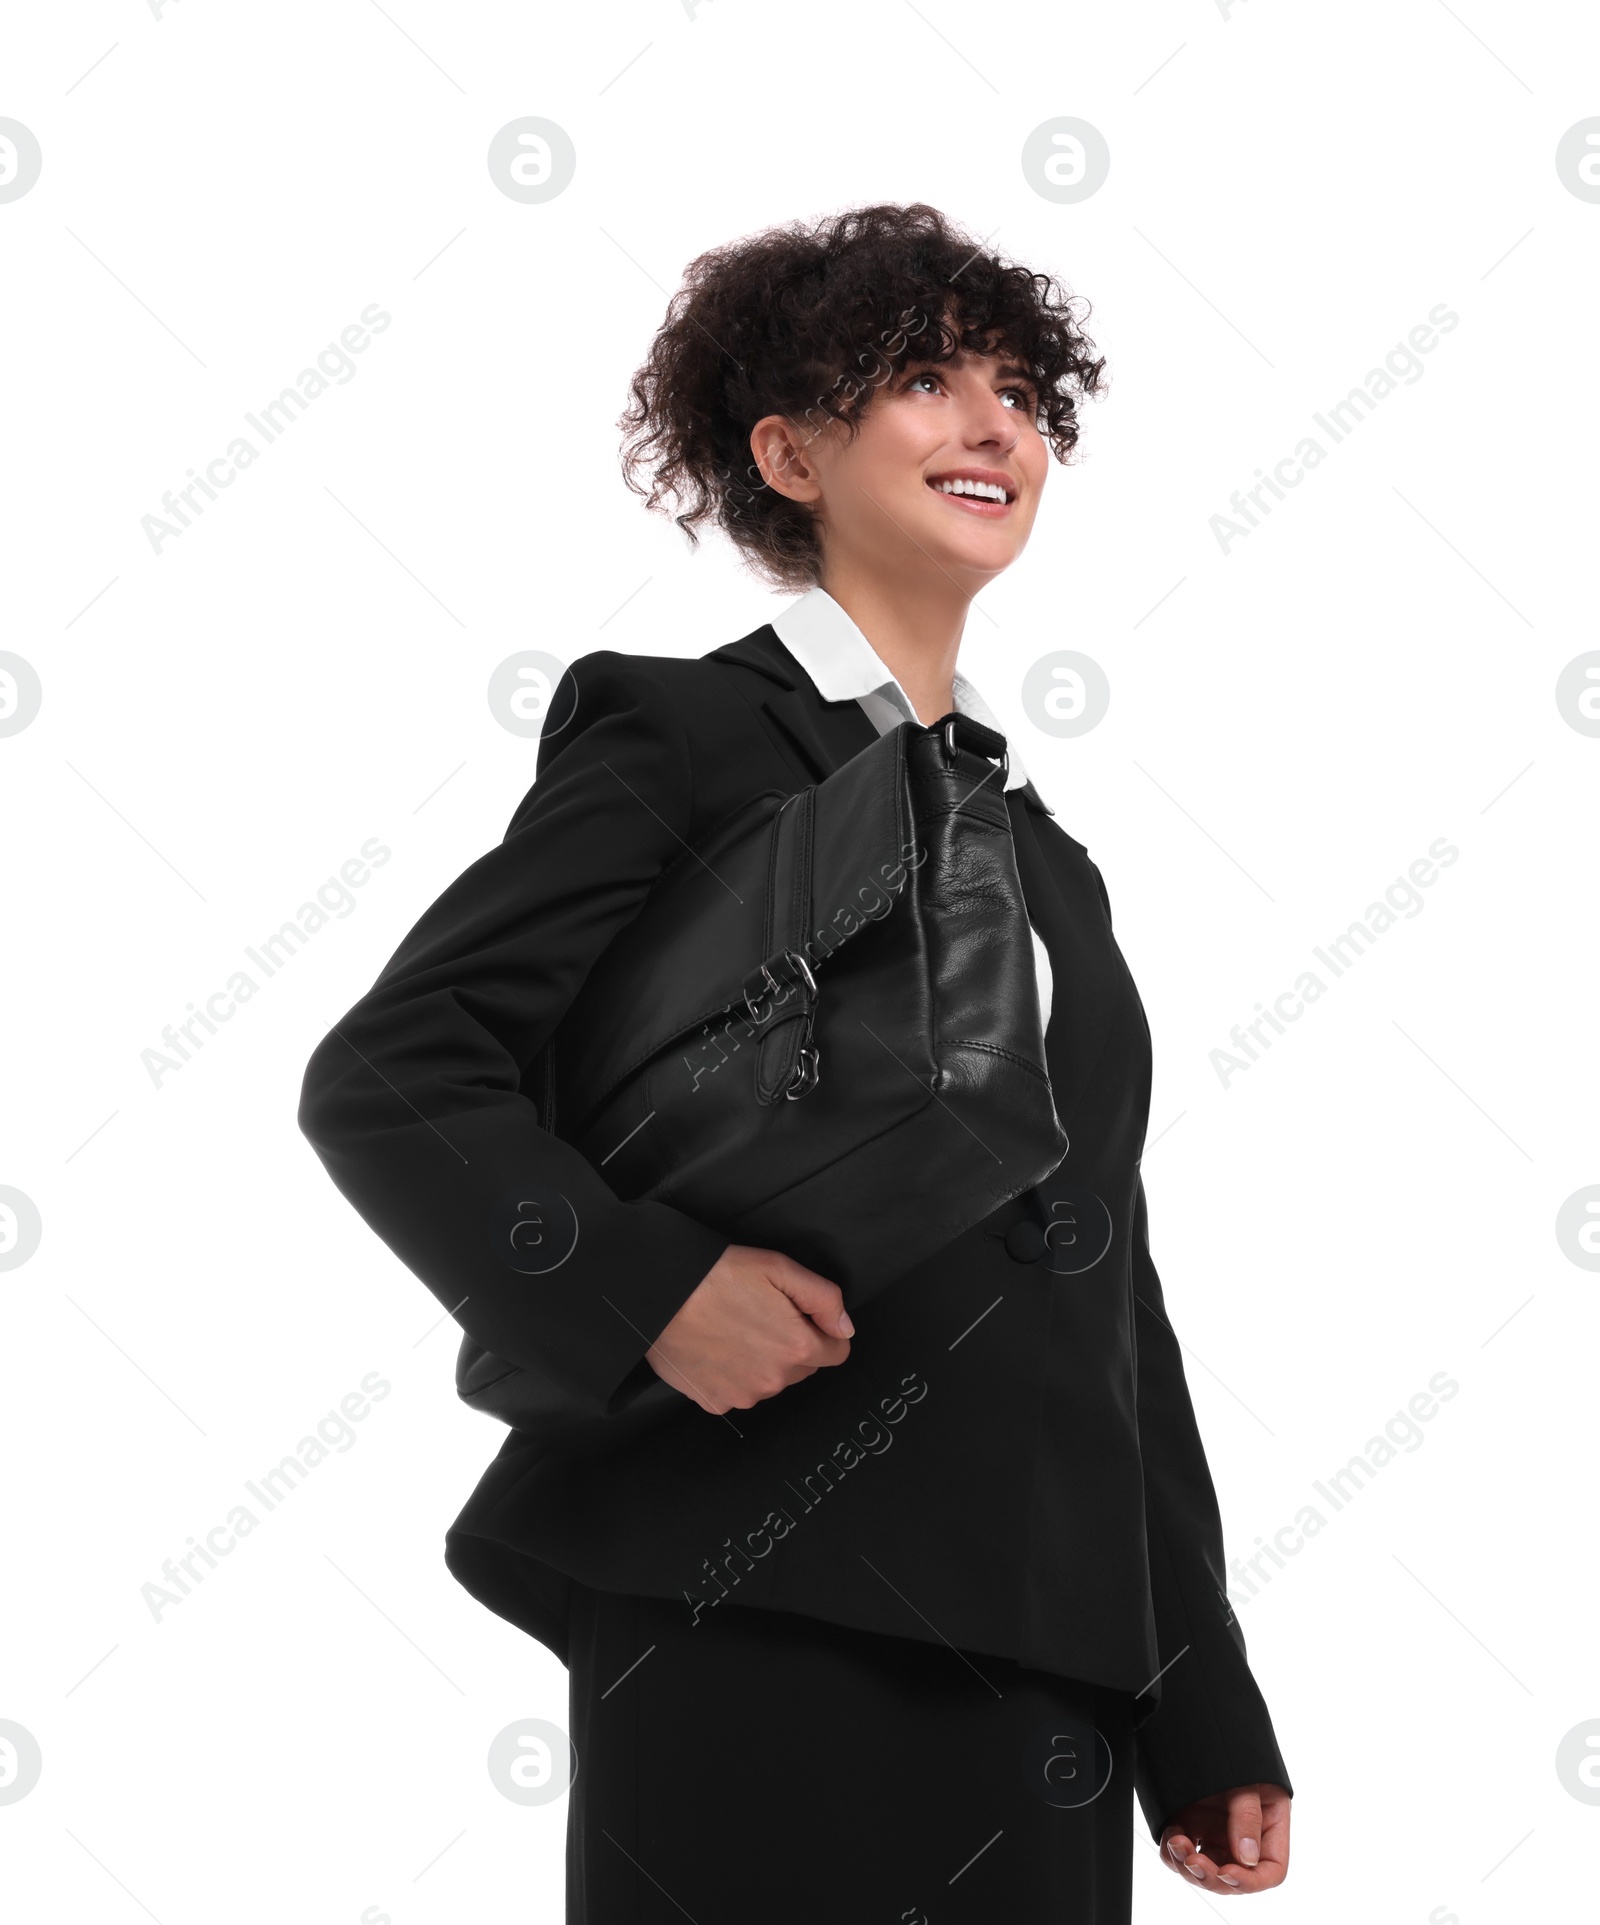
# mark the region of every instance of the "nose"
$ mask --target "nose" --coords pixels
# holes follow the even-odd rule
[[[1005,453],[1015,446],[1020,434],[1020,429],[1017,411],[1006,406],[1001,394],[984,384],[970,399],[964,423],[966,445],[975,448],[993,448]]]

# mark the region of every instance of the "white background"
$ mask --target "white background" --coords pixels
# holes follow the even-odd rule
[[[766,224],[874,199],[925,200],[1090,298],[1112,390],[1086,413],[1082,463],[1053,471],[1031,550],[971,619],[964,666],[1008,720],[1044,793],[1100,865],[1157,1044],[1147,1181],[1153,1248],[1189,1366],[1234,1558],[1249,1555],[1441,1370],[1461,1385],[1423,1434],[1239,1609],[1297,1789],[1292,1875],[1251,1917],[1421,1925],[1585,1916],[1600,1814],[1559,1782],[1557,1743],[1599,1712],[1590,1505],[1597,1277],[1557,1244],[1562,1202],[1600,1179],[1594,1118],[1595,800],[1600,744],[1557,709],[1560,670],[1597,645],[1592,612],[1597,206],[1562,185],[1556,142],[1600,107],[1600,28],[1578,10],[1422,0],[1311,11],[1274,0],[1077,10],[659,0],[581,10],[360,0],[241,9],[212,0],[84,0],[12,13],[0,49],[0,109],[38,137],[43,175],[1,213],[7,611],[0,646],[33,664],[44,706],[0,747],[9,932],[0,1178],[39,1207],[40,1249],[0,1278],[8,1448],[3,1716],[38,1740],[44,1775],[0,1820],[13,1916],[180,1924],[560,1919],[563,1804],[514,1805],[490,1782],[487,1747],[516,1718],[565,1719],[565,1672],[449,1578],[441,1537],[502,1434],[453,1398],[454,1326],[337,1195],[293,1123],[304,1061],[437,892],[499,837],[532,778],[535,744],[500,727],[485,698],[491,671],[517,650],[702,652],[764,621],[774,601],[714,543],[695,556],[619,482],[614,421],[669,293],[695,252]],[[393,323],[219,501],[155,554],[140,522],[375,301]],[[190,1597],[155,1621],[140,1592],[373,1370],[393,1393]],[[1460,323],[1268,520],[1224,555],[1208,524],[1441,302]],[[374,835],[393,857],[204,1049],[156,1087],[140,1058]],[[1442,835],[1460,857],[1269,1053],[1225,1087],[1210,1057]],[[1045,735],[1019,704],[1025,669],[1058,648],[1089,654],[1110,678],[1110,713],[1086,736]],[[494,132],[530,113],[563,125],[579,156],[572,186],[541,206],[499,193],[485,163]],[[1047,201],[1022,173],[1025,136],[1060,114],[1098,126],[1113,155],[1106,186],[1078,205]],[[1138,1831],[1137,1916],[1177,1920],[1220,1908],[1163,1871]]]

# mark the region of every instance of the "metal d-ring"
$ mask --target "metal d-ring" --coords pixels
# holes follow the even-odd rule
[[[787,1100],[798,1100],[808,1094],[816,1087],[819,1080],[820,1053],[816,1045],[807,1045],[800,1051],[794,1074],[786,1091]]]
[[[805,957],[799,952],[791,949],[781,952],[783,958],[796,966],[813,998],[818,994],[816,979]],[[763,961],[760,965],[760,971],[770,993],[775,996],[780,995],[784,988],[773,975],[769,962]]]
[[[791,949],[783,952],[784,958],[797,966],[811,995],[815,997],[817,993],[817,985],[815,977],[804,955],[800,952]],[[772,981],[769,974],[768,980]]]
[[[952,715],[945,720],[943,731],[943,740],[947,758],[953,760],[956,753],[955,732],[958,716]],[[999,760],[1003,781],[1009,776],[1009,746],[1002,750]],[[986,756],[987,761],[995,759]]]

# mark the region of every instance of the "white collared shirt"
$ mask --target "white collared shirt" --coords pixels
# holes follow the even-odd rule
[[[771,618],[770,625],[810,678],[824,701],[855,699],[881,736],[907,720],[921,721],[899,681],[842,606],[820,586],[813,586]],[[1006,734],[972,683],[958,669],[953,676],[952,695],[955,710],[1000,733]],[[1052,1007],[1053,984],[1047,949],[1030,920],[1042,1024],[1047,1027]],[[1021,758],[1007,734],[1008,769],[1004,787],[1011,791],[1029,780]]]

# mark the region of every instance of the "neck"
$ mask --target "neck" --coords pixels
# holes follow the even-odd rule
[[[970,598],[953,581],[942,577],[931,583],[924,572],[909,580],[885,580],[880,572],[871,572],[840,562],[823,568],[820,586],[844,609],[904,689],[922,723],[931,724],[953,709],[953,678]]]

